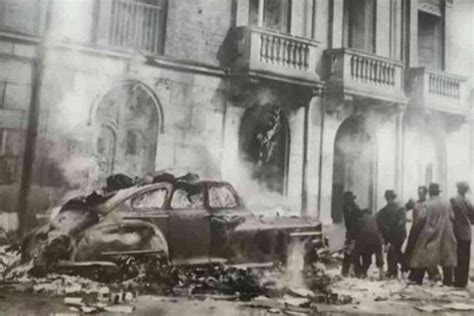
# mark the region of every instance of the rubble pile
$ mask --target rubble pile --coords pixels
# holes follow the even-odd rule
[[[264,300],[272,302],[271,306],[263,305],[269,308],[298,310],[307,313],[315,310],[317,304],[346,304],[351,302],[350,297],[333,293],[330,289],[330,278],[324,273],[324,266],[317,264],[306,267],[302,272],[308,288],[297,288],[289,286],[285,278],[286,269],[279,265],[262,268],[243,265],[235,266],[220,264],[213,264],[197,266],[173,266],[158,262],[150,257],[145,257],[140,260],[132,257],[124,257],[115,275],[119,277],[106,283],[75,275],[50,273],[43,277],[35,277],[29,273],[33,266],[32,262],[20,265],[8,270],[3,279],[4,286],[13,290],[47,294],[53,296],[65,296],[65,302],[71,309],[84,313],[92,313],[122,309],[126,312],[132,312],[134,307],[127,305],[138,295],[148,294],[184,297],[196,299],[230,300],[251,301],[256,306]],[[18,262],[19,254],[4,252],[4,260],[13,263]]]
[[[20,253],[14,249],[13,250],[11,246],[0,246],[0,272],[3,276],[4,275],[13,267],[19,264],[21,259],[20,257]]]

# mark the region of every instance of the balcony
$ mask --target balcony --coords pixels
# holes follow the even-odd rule
[[[163,48],[165,21],[165,8],[161,1],[157,1],[153,5],[142,2],[131,0],[105,0],[101,2],[101,9],[98,25],[97,42],[102,45],[114,49],[125,51],[138,51],[154,55],[162,53]]]
[[[466,115],[470,112],[466,98],[466,78],[456,75],[450,74],[440,71],[431,70],[426,68],[409,68],[408,84],[410,96],[410,106],[413,108],[437,110],[453,114]]]
[[[318,46],[317,42],[310,40],[255,27],[240,27],[236,29],[237,33],[237,40],[238,56],[232,66],[233,73],[245,73],[251,76],[265,77],[277,80],[291,81],[310,84],[320,80],[316,73],[317,51]]]
[[[345,48],[326,50],[329,61],[328,91],[337,94],[345,94],[371,98],[394,102],[406,102],[403,86],[404,69],[403,62],[360,51]]]

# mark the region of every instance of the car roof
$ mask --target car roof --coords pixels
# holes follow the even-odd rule
[[[143,185],[138,186],[138,185],[128,188],[116,191],[115,195],[99,206],[99,213],[107,213],[113,209],[121,203],[126,200],[138,193],[162,186],[164,184],[170,187],[179,186],[190,186],[194,187],[199,186],[205,186],[214,184],[223,185],[229,185],[231,184],[225,181],[203,180],[205,181],[189,182],[180,181],[174,182],[166,182],[166,181],[154,183]]]

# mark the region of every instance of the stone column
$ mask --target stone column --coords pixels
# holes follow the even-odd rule
[[[444,42],[442,43],[443,47],[443,63],[442,68],[448,72],[452,71],[453,66],[452,63],[453,58],[456,54],[452,52],[452,45],[447,45],[447,42],[450,37],[456,35],[452,33],[454,33],[456,28],[456,22],[453,16],[453,0],[444,0],[444,22],[443,24]]]
[[[319,177],[318,173],[320,161],[320,133],[322,117],[321,114],[322,100],[321,95],[318,89],[311,100],[306,107],[305,112],[305,134],[304,138],[305,148],[303,155],[303,172],[302,195],[302,214],[311,217],[319,217],[318,203]]]
[[[249,22],[249,0],[237,0],[236,17],[236,21],[235,23],[237,27],[244,26],[248,26]]]
[[[397,135],[396,142],[395,177],[395,186],[396,190],[399,194],[403,194],[403,177],[404,171],[403,169],[404,165],[403,161],[404,153],[404,127],[405,111],[400,109],[397,114],[396,121],[396,131]]]
[[[408,22],[409,26],[408,43],[409,50],[408,57],[409,64],[408,67],[414,67],[418,66],[418,0],[414,0],[412,1],[408,1],[408,9],[409,13]]]
[[[330,39],[329,48],[338,48],[342,47],[343,39],[343,26],[344,4],[344,0],[331,0],[330,2],[329,23]]]

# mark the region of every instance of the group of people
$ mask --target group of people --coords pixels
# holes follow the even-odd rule
[[[468,282],[469,273],[471,238],[471,226],[474,222],[474,209],[466,194],[469,190],[468,182],[457,182],[457,196],[448,200],[440,197],[440,185],[432,182],[428,187],[422,185],[418,189],[418,201],[410,200],[404,205],[397,202],[397,196],[394,190],[386,190],[384,194],[387,204],[374,215],[367,209],[360,209],[356,202],[356,196],[350,191],[345,192],[343,196],[343,214],[346,227],[346,238],[344,248],[344,256],[342,266],[342,275],[346,276],[353,273],[357,277],[366,277],[374,255],[380,278],[397,278],[400,273],[409,273],[408,278],[411,283],[422,284],[425,274],[432,280],[443,280],[443,284],[447,286],[465,287]],[[412,211],[412,224],[407,235],[407,211]],[[384,272],[384,252],[386,252],[387,270]],[[405,251],[401,250],[406,240]],[[442,267],[442,278],[438,268]]]

